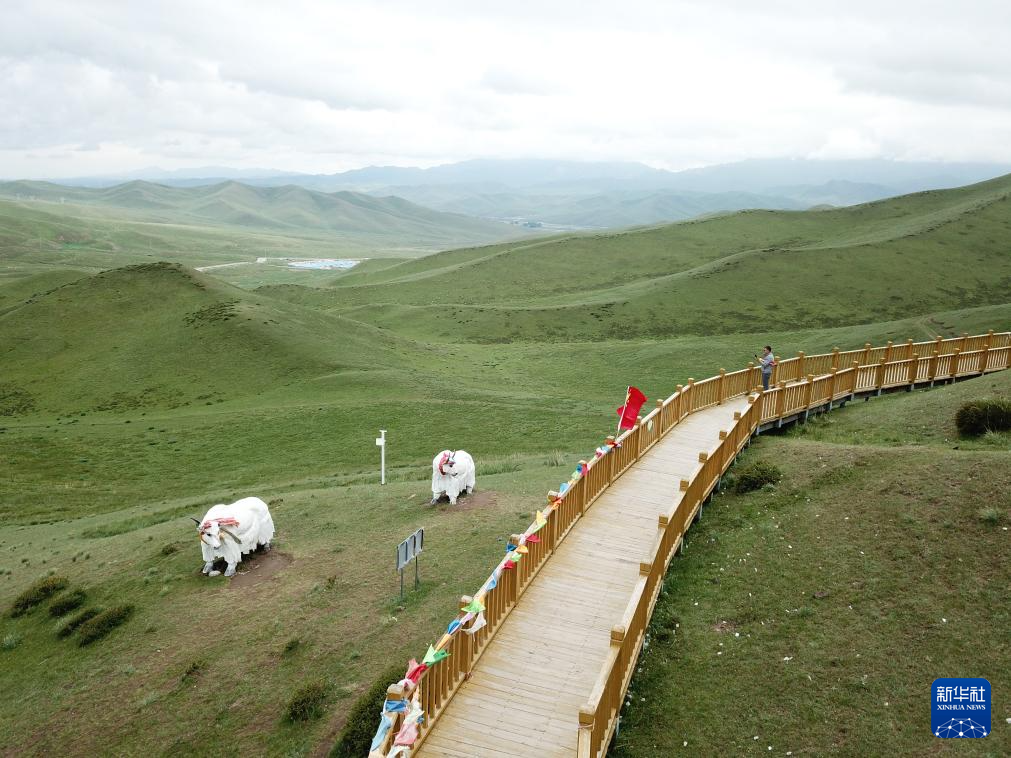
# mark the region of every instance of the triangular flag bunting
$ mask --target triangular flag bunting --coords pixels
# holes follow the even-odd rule
[[[477,615],[470,627],[464,629],[464,632],[471,635],[488,624],[487,623],[483,612]]]
[[[535,534],[531,534],[527,536],[527,542],[533,544],[540,543],[541,539]]]
[[[430,645],[423,660],[423,664],[430,666],[439,661],[449,656],[449,652],[442,650],[437,650],[432,646]]]
[[[479,613],[485,610],[485,606],[476,598],[461,610],[474,613]]]

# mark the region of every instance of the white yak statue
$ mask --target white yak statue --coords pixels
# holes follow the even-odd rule
[[[235,574],[237,565],[242,559],[243,554],[249,553],[262,546],[268,551],[275,529],[267,504],[259,498],[248,497],[229,505],[222,504],[214,505],[205,515],[202,522],[196,520],[204,563],[202,574],[211,574],[213,564],[217,558],[223,558],[227,564],[225,575],[229,577]]]
[[[471,494],[475,486],[475,465],[473,459],[466,451],[460,450],[456,451],[444,450],[434,457],[432,467],[432,505],[436,504],[444,494],[448,497],[451,504],[456,505],[458,496],[462,493]]]

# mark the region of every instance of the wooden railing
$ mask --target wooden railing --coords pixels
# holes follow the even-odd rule
[[[496,586],[483,595],[487,625],[472,634],[448,632],[438,646],[450,654],[422,674],[414,691],[425,714],[414,748],[419,747],[533,579],[574,525],[612,483],[675,426],[692,413],[750,393],[748,410],[735,414],[734,423],[721,433],[715,453],[699,453],[699,462],[690,479],[680,481],[680,495],[669,512],[658,514],[658,533],[648,557],[640,561],[640,577],[620,623],[612,629],[610,653],[586,705],[579,711],[578,757],[600,756],[609,742],[665,571],[693,518],[734,458],[759,426],[854,395],[918,382],[937,381],[1011,367],[1011,333],[990,333],[984,335],[887,346],[809,356],[799,352],[797,357],[778,362],[770,390],[762,393],[760,371],[754,364],[733,373],[724,372],[699,382],[691,379],[620,436],[613,451],[586,463],[584,475],[572,479],[563,495],[549,494],[548,522],[536,532],[540,542],[527,543],[528,554],[510,570],[500,572]],[[393,713],[394,724],[376,754],[386,755],[403,715]],[[473,599],[464,595],[461,605]]]
[[[578,712],[577,758],[597,758],[607,751],[668,565],[680,547],[692,520],[734,459],[760,426],[819,408],[854,395],[971,375],[1011,368],[1011,333],[984,335],[919,343],[907,342],[897,346],[890,343],[883,348],[873,348],[868,344],[861,350],[797,357],[778,363],[775,386],[766,391],[756,388],[749,398],[748,408],[742,413],[736,411],[730,428],[720,432],[718,444],[713,452],[700,451],[698,463],[690,477],[680,481],[679,492],[669,512],[658,514],[658,531],[648,554],[640,560],[639,577],[620,622],[611,629],[609,653],[587,702]],[[755,383],[746,383],[743,389],[721,371],[720,376],[694,384],[694,389],[719,380],[734,392],[717,395],[716,402],[745,394]],[[709,394],[700,394],[693,409],[711,404]],[[754,377],[750,369],[740,373]]]

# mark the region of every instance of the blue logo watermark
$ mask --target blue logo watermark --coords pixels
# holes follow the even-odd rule
[[[991,690],[989,682],[982,678],[937,678],[932,685],[931,729],[936,737],[947,738],[979,738],[988,736],[991,729]]]

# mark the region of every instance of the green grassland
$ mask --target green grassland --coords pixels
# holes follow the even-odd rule
[[[850,208],[816,212],[753,211],[649,229],[548,239],[543,241],[445,253],[387,268],[371,277],[345,278],[331,291],[278,290],[276,295],[319,305],[418,339],[488,343],[518,341],[572,341],[633,336],[668,337],[689,334],[715,335],[745,331],[782,331],[800,323],[817,326],[869,323],[960,308],[1006,302],[1011,285],[1011,257],[1006,240],[1011,226],[1011,178],[1006,177],[959,190],[923,193]]]
[[[715,755],[1005,755],[1011,750],[1011,734],[1004,721],[1011,716],[1011,659],[1008,544],[1011,521],[1011,438],[1005,434],[972,444],[958,438],[952,421],[959,404],[972,397],[1011,397],[1011,374],[1003,373],[947,387],[862,401],[782,436],[761,436],[742,460],[772,462],[783,470],[783,480],[769,491],[716,497],[688,538],[685,555],[673,562],[650,629],[650,640],[631,685],[612,754],[618,758],[680,754]],[[952,745],[931,735],[929,703],[931,681],[942,676],[983,676],[992,684],[992,733],[986,738]]]
[[[396,197],[378,197],[352,192],[321,193],[295,186],[256,187],[232,181],[206,186],[184,188],[170,187],[142,181],[134,181],[104,189],[76,188],[41,182],[0,182],[0,196],[59,212],[69,203],[72,208],[111,211],[139,220],[161,223],[188,222],[192,224],[267,230],[298,235],[308,231],[325,232],[338,238],[378,240],[386,244],[409,241],[411,245],[431,248],[476,241],[487,242],[524,234],[522,228],[461,215],[434,211]]]
[[[389,664],[422,652],[454,614],[456,597],[477,587],[508,535],[614,426],[614,410],[631,382],[653,399],[669,394],[679,382],[741,367],[768,341],[782,354],[1010,328],[1008,231],[1007,179],[958,190],[916,195],[838,211],[735,214],[703,221],[619,233],[545,238],[454,250],[422,258],[390,249],[349,272],[283,279],[251,266],[193,270],[258,255],[334,257],[332,239],[222,225],[127,220],[121,207],[0,202],[0,570],[0,610],[38,577],[54,570],[88,592],[89,605],[136,604],[136,615],[107,639],[86,648],[58,639],[45,607],[19,619],[0,619],[0,639],[14,640],[0,655],[0,752],[208,754],[230,737],[225,752],[306,755],[331,741],[355,697]],[[952,436],[948,428],[914,437],[875,421],[876,408],[899,408],[910,426],[948,417],[950,401],[988,391],[989,379],[854,407],[805,429],[805,436],[760,445],[858,446],[868,441],[926,455]],[[192,523],[209,505],[249,494],[274,502],[278,549],[241,581],[203,579]],[[469,510],[427,507],[430,456],[446,447],[468,449],[477,459],[480,499]],[[391,556],[396,543],[420,525],[429,530],[420,591],[400,607]],[[316,678],[328,683],[326,717],[297,726],[281,721],[286,700],[297,687]],[[1001,437],[944,444],[945,455],[1003,456]],[[379,488],[374,436],[387,428],[391,484]],[[789,472],[799,482],[808,474],[799,454]],[[279,249],[236,250],[270,239]]]
[[[282,260],[303,258],[404,259],[463,244],[491,242],[528,233],[517,227],[431,211],[395,198],[375,198],[354,193],[323,194],[293,187],[255,188],[233,182],[208,187],[179,189],[136,181],[105,190],[64,187],[40,182],[0,182],[0,281],[70,267],[94,273],[110,268],[166,260],[194,267],[212,267],[217,277],[247,288],[280,283],[314,285],[332,280],[334,272],[291,269]]]

